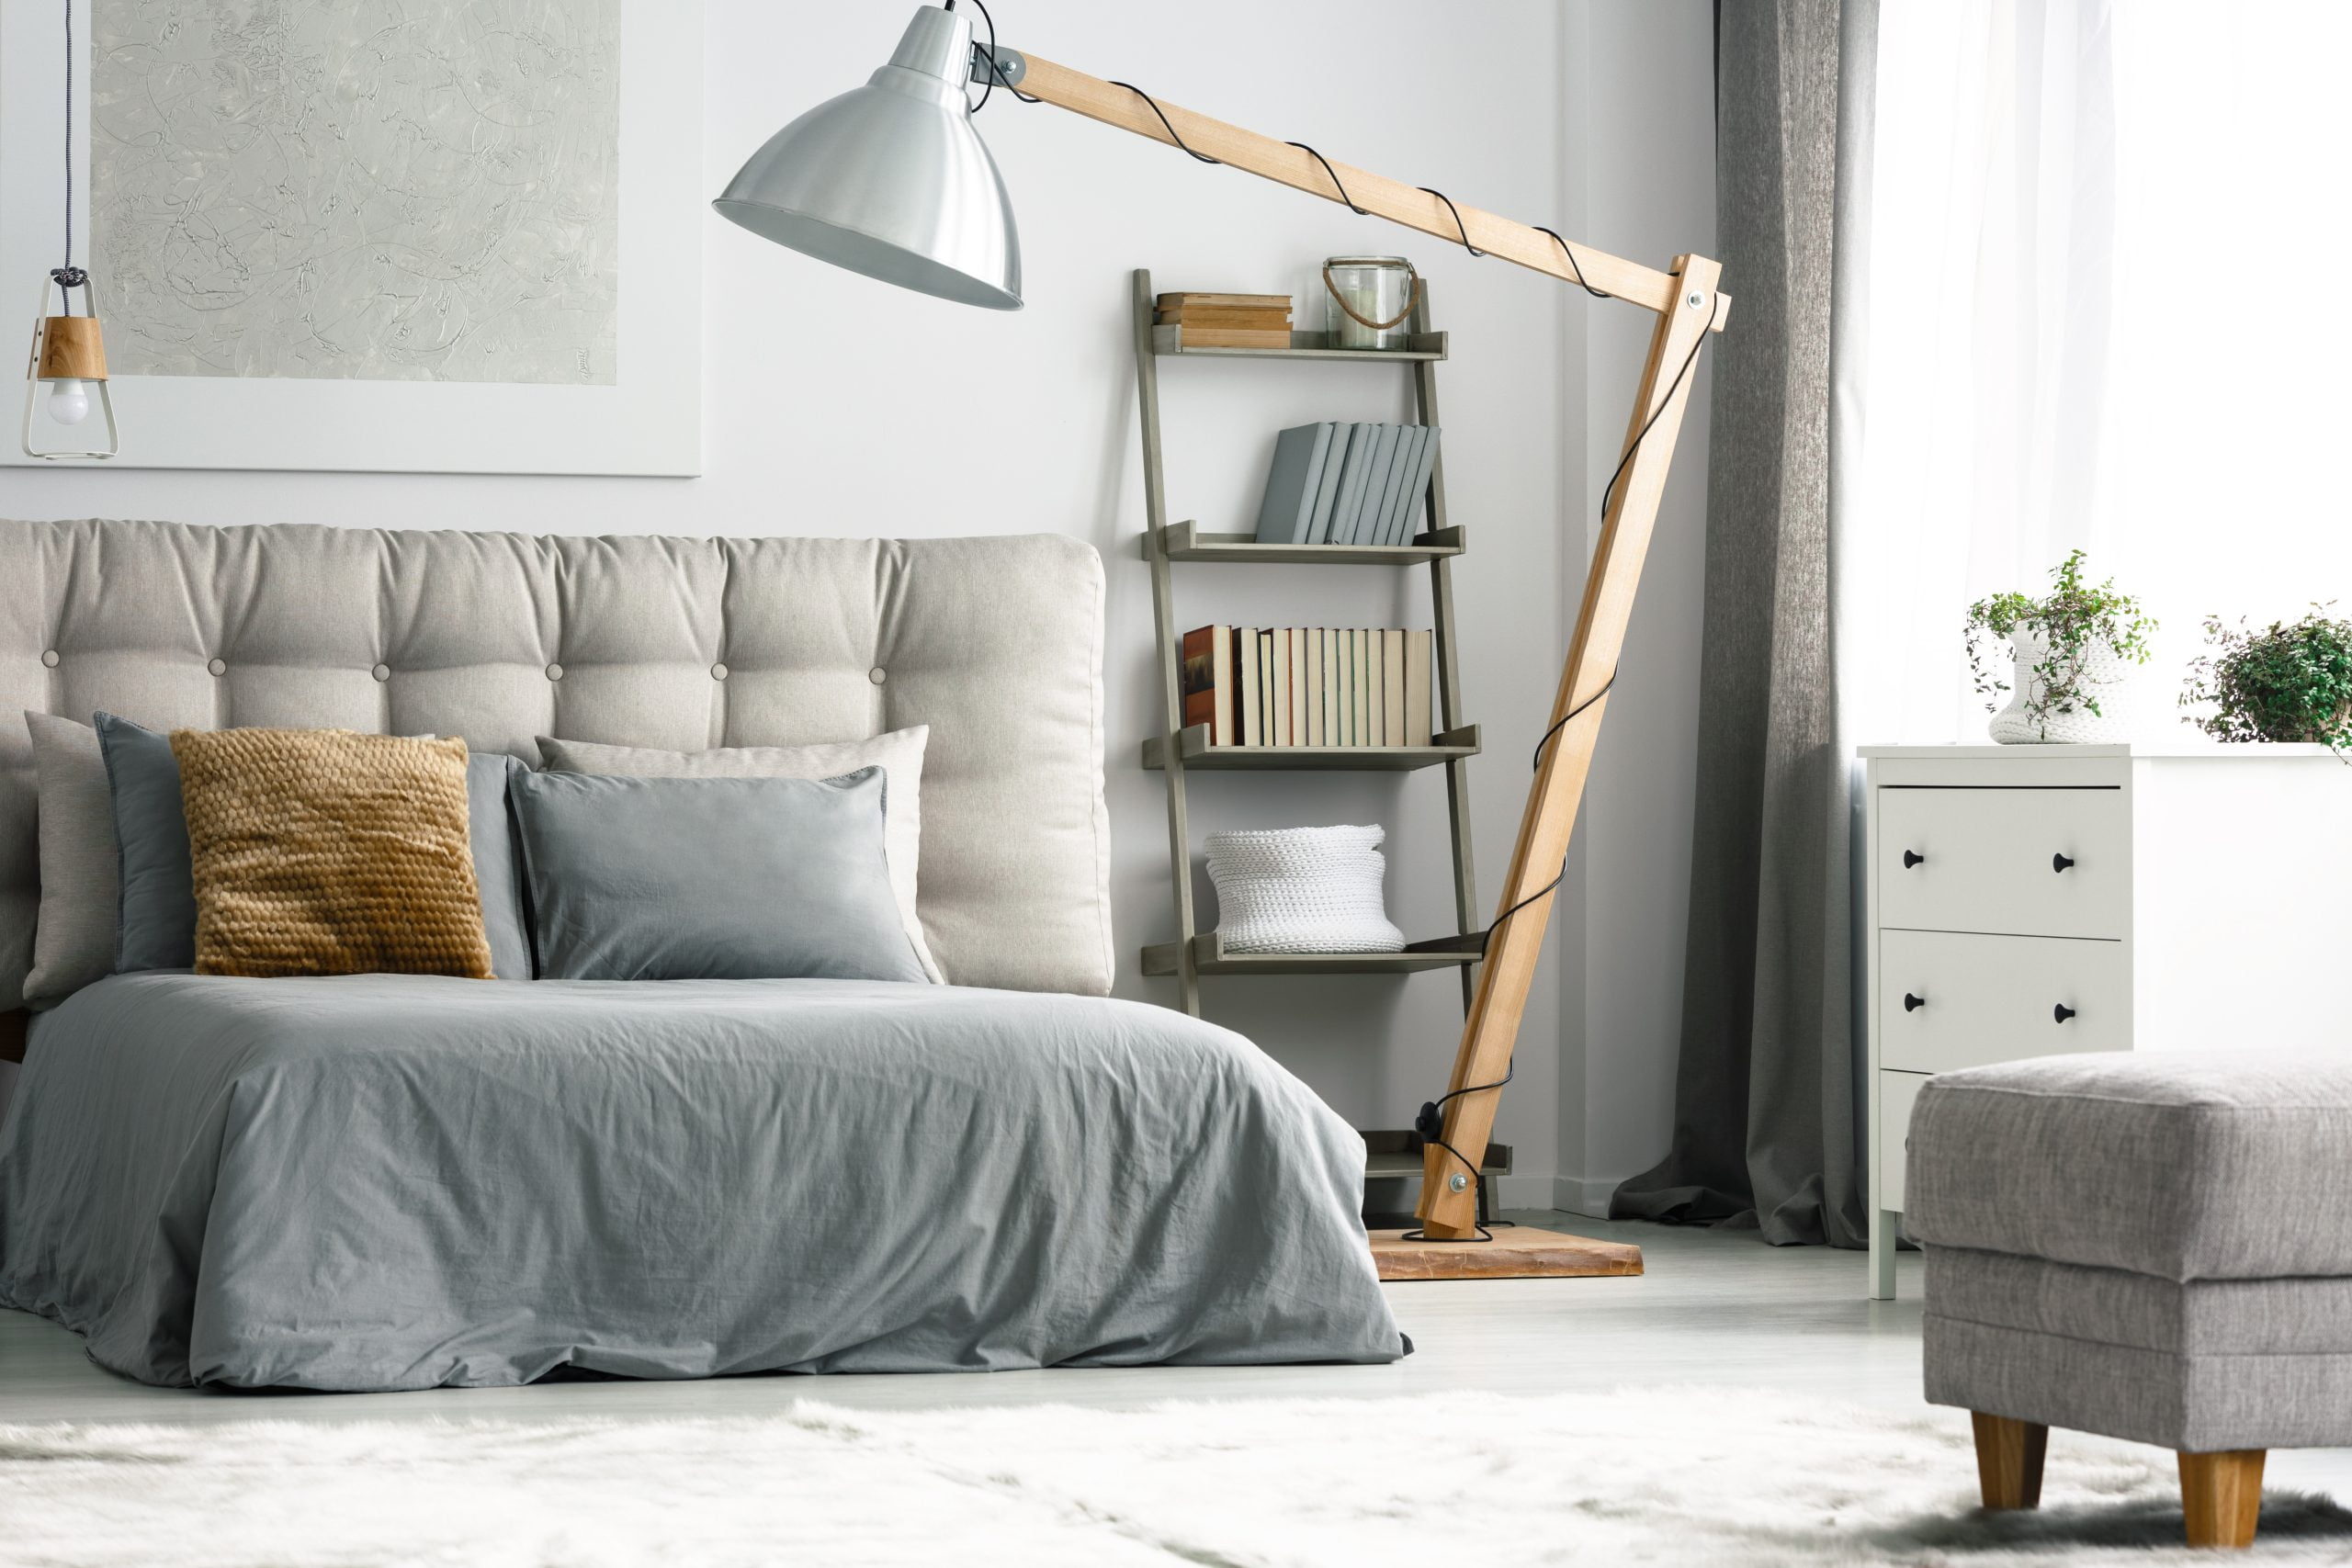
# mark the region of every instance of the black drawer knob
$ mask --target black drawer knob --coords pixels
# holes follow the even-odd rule
[[[1925,863],[1927,856],[1906,849],[1903,854],[1903,865],[1905,870]]]
[[[2060,1002],[2053,1007],[2053,1022],[2062,1023],[2076,1015],[2076,1010]]]
[[[2052,865],[2053,873],[2061,873],[2076,864],[2076,861],[2062,852],[2052,853]]]
[[[1916,1010],[1926,1004],[1926,999],[1921,997],[1906,992],[1902,999],[1905,1012]]]

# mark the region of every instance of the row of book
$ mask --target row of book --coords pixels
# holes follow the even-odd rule
[[[1262,499],[1255,536],[1258,543],[1350,546],[1401,546],[1409,542],[1437,457],[1439,430],[1436,426],[1327,422],[1281,431]]]
[[[1212,746],[1427,746],[1431,744],[1432,639],[1429,630],[1374,628],[1259,628],[1210,626],[1186,633],[1182,642],[1183,723],[1208,726]]]
[[[1287,348],[1291,345],[1293,299],[1290,296],[1193,292],[1174,292],[1157,296],[1154,324],[1178,324],[1180,343],[1185,347]]]

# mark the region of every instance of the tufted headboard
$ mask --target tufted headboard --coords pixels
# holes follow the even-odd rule
[[[923,540],[604,538],[268,525],[213,529],[146,521],[0,522],[0,1013],[21,1006],[38,900],[37,818],[25,708],[85,719],[102,708],[153,727],[282,726],[451,735],[536,761],[536,735],[681,750],[858,739],[922,723],[932,727],[923,775],[920,914],[941,968],[955,984],[1102,994],[1112,980],[1106,811],[1102,790],[1102,568],[1086,543],[1050,536]]]

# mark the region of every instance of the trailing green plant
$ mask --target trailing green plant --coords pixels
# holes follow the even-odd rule
[[[2212,705],[2214,712],[2184,719],[2210,735],[2227,742],[2314,742],[2327,745],[2343,757],[2352,747],[2352,622],[2330,616],[2331,604],[2315,604],[2301,619],[2251,631],[2243,618],[2233,628],[2212,615],[2204,621],[2209,650],[2192,661],[2179,704],[2185,707]]]
[[[2011,685],[2003,676],[2000,644],[2023,630],[2039,636],[2042,645],[2023,709],[2044,732],[2051,716],[2082,710],[2104,717],[2087,674],[2089,656],[2102,643],[2129,661],[2145,665],[2152,656],[2149,638],[2158,623],[2144,614],[2137,598],[2118,591],[2111,578],[2094,586],[2083,577],[2084,550],[2075,549],[2052,571],[2052,590],[2040,600],[2016,591],[1989,596],[1969,606],[1964,628],[1969,663],[1976,692],[1988,696],[1987,712],[1998,712]]]

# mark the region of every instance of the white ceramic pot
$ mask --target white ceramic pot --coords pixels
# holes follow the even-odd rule
[[[2104,640],[2093,642],[2083,651],[2081,678],[2075,682],[2076,693],[2098,701],[2101,711],[2095,715],[2077,699],[2070,711],[2051,710],[2038,716],[2027,708],[2042,698],[2044,688],[2033,670],[2046,656],[2047,643],[2041,634],[2021,628],[2012,637],[2014,670],[2009,704],[1990,720],[1990,739],[2000,744],[2124,742],[2132,737],[2132,665]]]

